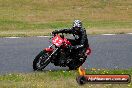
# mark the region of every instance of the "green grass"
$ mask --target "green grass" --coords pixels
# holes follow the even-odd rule
[[[0,20],[0,26],[1,30],[0,28],[1,32],[3,29],[3,31],[16,29],[19,30],[26,30],[33,29],[31,30],[40,29],[59,29],[63,28],[67,27],[65,28],[70,28],[72,25],[70,23],[66,22],[57,22],[53,23],[55,22],[45,23],[32,23],[20,21],[6,20]],[[132,22],[128,22],[130,21],[126,22],[122,21],[123,22],[117,21],[84,21],[84,27],[87,29],[94,28],[98,29],[97,28],[101,29],[104,28],[109,29],[113,28],[111,29],[120,28],[127,28],[125,29],[130,28],[132,27]],[[11,28],[8,28],[9,27]]]
[[[0,75],[0,88],[28,88],[26,87],[31,88],[70,88],[68,87],[75,88],[93,88],[97,87],[102,88],[130,88],[132,87],[132,83],[126,84],[87,84],[82,86],[78,85],[76,81],[76,77],[80,75],[79,74],[78,71],[67,71],[59,70],[57,71],[36,72],[28,73],[14,73],[10,74]],[[110,69],[112,70],[104,69],[99,69],[93,70],[89,69],[85,72],[88,74],[128,74],[132,75],[132,69],[122,70],[114,70]]]
[[[34,23],[19,21],[4,20],[0,20],[0,37],[11,36],[33,36],[48,35],[54,30],[66,28],[70,28],[72,25],[70,23],[66,22],[58,22],[42,23]],[[87,30],[88,35],[89,34],[93,34],[110,33],[116,33],[120,34],[130,32],[132,32],[131,28],[132,24],[132,22],[128,22],[112,21],[106,22],[108,21],[86,21],[84,22],[84,26]]]
[[[93,0],[69,0],[71,1],[63,0],[13,0],[0,0],[0,37],[11,36],[30,36],[45,35],[49,35],[50,32],[56,29],[69,28],[70,28],[73,20],[75,19],[79,19],[83,21],[84,25],[88,32],[86,33],[93,34],[112,33],[116,33],[120,34],[125,33],[132,32],[132,1],[130,0]]]

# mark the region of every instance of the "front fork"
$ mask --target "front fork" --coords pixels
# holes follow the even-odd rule
[[[44,49],[47,53],[51,53],[50,54],[48,58],[49,60],[52,56],[53,55],[54,55],[59,48],[52,49],[54,48],[51,47],[55,44],[52,44],[48,47],[50,48],[46,48]]]
[[[50,63],[51,61],[52,55],[54,55],[59,48],[56,48],[49,56],[44,62],[46,63]],[[44,68],[45,66],[44,64],[40,69]]]
[[[56,53],[59,48],[57,48],[50,54],[49,58],[53,57],[51,56],[54,55]]]
[[[50,48],[54,45],[52,44],[48,47]]]

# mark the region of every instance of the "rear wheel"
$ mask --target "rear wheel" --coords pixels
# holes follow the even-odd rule
[[[77,70],[78,67],[79,69],[79,66],[75,66],[69,65],[68,68],[69,66],[69,70]]]
[[[33,69],[36,70],[42,70],[50,63],[50,59],[47,57],[49,57],[48,53],[44,52],[46,51],[41,51],[35,58],[33,62]]]
[[[82,58],[84,59],[81,61],[77,60],[75,61],[71,61],[73,62],[69,63],[68,68],[69,66],[69,70],[76,70],[77,69],[85,62],[86,58]]]

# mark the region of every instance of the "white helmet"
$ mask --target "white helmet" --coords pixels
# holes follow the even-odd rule
[[[82,22],[79,20],[74,20],[73,24],[73,28],[82,28]]]

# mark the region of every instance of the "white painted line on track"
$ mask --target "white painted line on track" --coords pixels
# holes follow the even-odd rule
[[[39,37],[52,37],[50,36],[36,36]]]
[[[7,38],[13,39],[20,38],[22,37],[4,37]]]
[[[117,35],[115,34],[100,34],[103,35]]]
[[[21,38],[23,37],[3,37],[5,38],[14,39]],[[35,36],[38,37],[43,38],[50,37],[52,36]],[[100,34],[103,35],[120,35],[118,34]],[[124,33],[127,34],[131,34],[132,36],[132,33]]]
[[[44,36],[36,36],[39,37],[46,37]]]
[[[128,34],[132,34],[132,33],[126,33]]]

